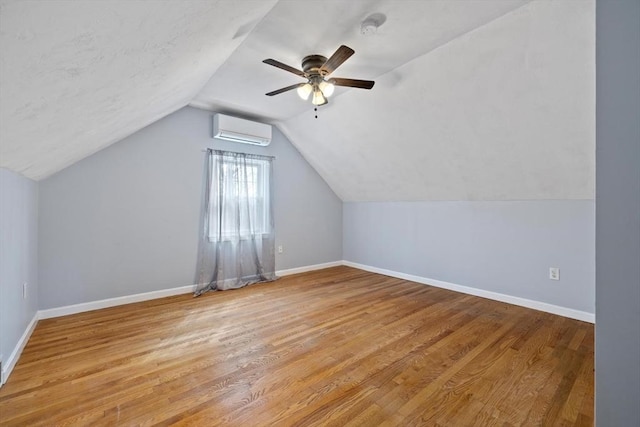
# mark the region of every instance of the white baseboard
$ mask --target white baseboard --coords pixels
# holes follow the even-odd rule
[[[276,271],[276,276],[284,276],[301,273],[317,270],[333,267],[344,265],[344,261],[333,261],[335,262],[330,262],[312,265],[295,268],[288,269]]]
[[[195,291],[197,285],[189,285],[180,287],[137,294],[71,305],[49,309],[39,310],[39,319],[44,319],[57,317],[110,307],[149,300],[171,296],[191,293]],[[342,261],[331,262],[289,269],[276,271],[276,275],[283,276],[338,266],[343,265]]]
[[[44,319],[57,317],[84,312],[121,305],[150,300],[194,292],[196,285],[185,286],[136,294],[77,304],[42,310],[39,311],[39,318]]]
[[[595,323],[595,314],[546,303],[480,289],[428,278],[407,274],[348,261],[342,261],[343,265],[402,279],[433,286],[458,292],[490,299],[508,303],[550,313],[574,319],[591,323]]]
[[[0,374],[0,386],[4,384],[8,378],[15,366],[23,350],[35,328],[36,325],[39,318],[39,314],[37,311],[27,327],[17,344],[13,351],[7,360],[3,365]]]
[[[461,285],[443,281],[394,271],[348,261],[342,260],[276,271],[276,275],[284,276],[344,265],[376,273],[424,284],[508,303],[547,312],[595,324],[595,314],[542,302]],[[137,294],[42,310],[37,313],[38,319],[45,319],[126,304],[194,292],[197,285],[188,285],[180,287]]]

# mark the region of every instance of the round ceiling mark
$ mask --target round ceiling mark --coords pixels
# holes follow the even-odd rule
[[[387,20],[386,15],[379,13],[373,13],[363,20],[361,24],[360,31],[362,35],[367,36],[371,36],[377,33],[377,29]]]

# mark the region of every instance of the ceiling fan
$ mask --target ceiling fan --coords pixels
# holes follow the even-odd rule
[[[309,55],[303,58],[302,63],[302,71],[275,60],[273,59],[266,59],[262,62],[293,73],[308,80],[306,83],[300,83],[289,86],[267,93],[266,96],[274,96],[290,90],[297,89],[297,93],[302,99],[307,100],[311,94],[313,105],[318,106],[329,103],[327,99],[334,92],[334,86],[341,86],[367,89],[371,89],[374,85],[375,81],[332,77],[328,79],[328,76],[351,56],[356,51],[342,44],[329,59],[321,55]]]

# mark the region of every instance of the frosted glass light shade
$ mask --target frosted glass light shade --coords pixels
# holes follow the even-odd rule
[[[323,105],[327,102],[325,97],[320,89],[319,88],[314,91],[312,100],[312,104],[317,106],[322,105]]]
[[[307,83],[302,86],[300,86],[297,90],[298,95],[304,100],[308,99],[313,89],[311,84]]]
[[[329,97],[334,93],[335,85],[326,81],[322,81],[319,85],[320,90],[321,90],[325,97]]]

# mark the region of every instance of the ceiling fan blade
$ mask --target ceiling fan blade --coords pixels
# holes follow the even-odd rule
[[[354,50],[342,44],[336,51],[325,63],[320,70],[327,75],[331,73],[336,69],[343,63],[352,55],[356,52]]]
[[[268,96],[272,96],[288,91],[295,89],[306,84],[307,83],[299,83],[283,88],[282,88],[265,94]]]
[[[305,73],[302,71],[285,64],[273,59],[266,59],[262,61],[262,62],[284,70],[292,73],[302,77],[306,77]]]
[[[374,81],[343,78],[331,78],[329,81],[337,86],[353,87],[355,88],[370,89],[374,86],[375,82]]]

